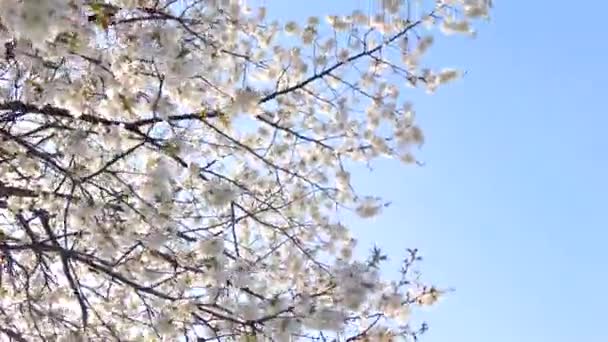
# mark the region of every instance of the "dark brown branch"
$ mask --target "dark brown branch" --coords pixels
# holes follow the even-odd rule
[[[389,39],[369,50],[365,50],[357,54],[351,56],[344,61],[340,61],[318,73],[317,73],[298,83],[282,89],[265,96],[258,101],[261,104],[268,102],[278,97],[300,89],[311,83],[328,75],[337,69],[349,63],[351,63],[363,57],[370,56],[404,36],[411,30],[422,23],[422,19],[410,24],[398,33],[394,35]]]

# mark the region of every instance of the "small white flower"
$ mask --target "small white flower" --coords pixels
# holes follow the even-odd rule
[[[198,248],[200,253],[206,256],[213,257],[221,255],[224,251],[224,239],[217,237],[213,238],[199,242]]]
[[[319,25],[320,21],[318,17],[314,16],[312,16],[307,19],[307,21],[308,25],[312,26],[316,26]]]
[[[426,36],[419,41],[415,51],[414,53],[416,56],[420,56],[426,53],[428,50],[432,45],[434,41],[434,40],[433,36]]]
[[[376,216],[380,213],[382,209],[382,205],[379,204],[378,201],[372,198],[366,198],[356,209],[356,213],[363,218],[370,218]]]
[[[348,260],[352,257],[353,251],[351,247],[349,246],[344,246],[340,251],[340,255],[342,259]]]
[[[161,248],[169,239],[169,235],[163,232],[157,231],[153,232],[147,236],[145,240],[145,244],[150,248],[156,250]]]
[[[473,35],[474,32],[470,25],[468,21],[464,20],[460,21],[444,20],[441,25],[440,29],[443,33],[447,35],[460,34],[464,34]]]
[[[311,45],[314,40],[316,36],[316,31],[314,27],[310,26],[308,26],[302,31],[301,36],[302,42],[306,45]]]
[[[87,137],[88,136],[87,132],[79,130],[75,130],[70,136],[66,144],[66,149],[68,153],[73,154],[77,156],[83,156],[87,155],[88,150]]]
[[[267,12],[267,11],[266,7],[261,6],[258,8],[257,19],[257,20],[262,21],[266,18]]]
[[[236,192],[230,186],[226,184],[216,183],[211,183],[208,187],[205,192],[205,196],[208,202],[211,206],[218,207],[223,207],[229,204],[236,198]]]
[[[365,26],[363,25],[368,25],[370,21],[367,15],[365,15],[362,11],[358,10],[354,10],[351,16],[352,17],[355,24]]]
[[[392,14],[393,14],[397,13],[400,9],[403,1],[397,0],[382,0],[381,3],[382,9],[387,11]]]
[[[174,333],[175,329],[174,325],[169,318],[165,315],[161,315],[157,320],[155,326],[155,327],[161,335],[170,335]]]
[[[346,62],[350,56],[350,51],[347,49],[341,49],[338,54],[338,60],[341,62]]]
[[[248,321],[257,319],[259,316],[259,309],[254,303],[248,302],[240,305],[239,306],[238,311],[240,315],[243,319]]]
[[[299,31],[299,27],[297,23],[293,21],[289,21],[285,26],[285,32],[289,34],[295,34]]]
[[[456,79],[461,75],[459,71],[454,69],[445,69],[440,72],[438,76],[439,78],[439,83],[443,84],[447,83]]]
[[[487,18],[489,14],[489,9],[491,6],[491,0],[469,0],[464,6],[464,12],[467,17],[472,18]]]
[[[110,126],[107,130],[106,134],[103,135],[102,138],[107,148],[115,150],[120,149],[123,145],[123,138],[121,134],[121,128],[117,126]]]
[[[349,291],[344,293],[343,296],[344,305],[349,309],[354,310],[358,310],[363,303],[366,299],[367,293],[363,287],[357,286],[358,287],[353,287],[349,289]]]
[[[152,269],[146,268],[144,268],[144,276],[146,280],[151,281],[155,281],[159,279],[162,275],[162,273]]]
[[[100,253],[99,255],[103,258],[108,259],[112,259],[116,255],[118,250],[117,250],[116,246],[115,246],[107,241],[102,242],[104,243],[100,243]]]
[[[259,98],[259,94],[255,91],[250,89],[241,89],[236,92],[234,97],[233,102],[229,110],[234,113],[253,112],[258,103]]]
[[[345,322],[346,316],[343,312],[334,309],[326,308],[319,308],[305,323],[309,328],[319,330],[339,331],[343,327]]]
[[[250,268],[246,263],[242,262],[237,262],[233,267],[233,273],[231,279],[234,287],[246,287],[250,286],[252,280],[253,280]]]
[[[433,287],[427,291],[420,295],[417,299],[419,305],[424,306],[430,306],[436,303],[439,299],[442,294],[442,292]]]
[[[76,332],[71,332],[66,335],[62,337],[57,341],[60,342],[80,342],[84,340],[82,335],[80,333]]]

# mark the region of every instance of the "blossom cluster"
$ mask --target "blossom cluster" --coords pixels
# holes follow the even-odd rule
[[[415,149],[425,141],[405,86],[432,92],[462,75],[456,68],[434,70],[424,66],[424,56],[432,48],[434,28],[447,35],[474,35],[473,21],[489,17],[490,0],[438,0],[426,2],[415,12],[407,0],[384,0],[377,14],[354,9],[349,15],[316,16],[297,21],[280,22],[264,7],[250,8],[238,0],[0,0],[0,39],[4,48],[0,68],[0,340],[35,341],[175,341],[179,340],[256,341],[320,340],[332,335],[339,341],[371,340],[376,341],[416,338],[420,332],[408,319],[416,307],[434,304],[442,291],[422,283],[413,267],[419,259],[414,251],[406,257],[399,282],[384,278],[380,268],[386,257],[375,248],[367,261],[356,256],[356,240],[344,223],[345,214],[368,220],[382,213],[389,203],[373,194],[358,193],[352,169],[356,164],[369,165],[380,157],[416,164]]]

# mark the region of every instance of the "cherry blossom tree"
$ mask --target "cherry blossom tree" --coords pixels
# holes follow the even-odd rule
[[[376,247],[367,260],[353,256],[356,241],[342,221],[350,212],[364,219],[379,215],[387,203],[371,194],[358,194],[351,178],[352,167],[384,157],[415,165],[414,149],[424,141],[405,87],[423,88],[430,92],[461,75],[454,69],[430,70],[421,64],[432,42],[435,27],[445,34],[474,35],[472,21],[488,17],[489,0],[383,0],[380,12],[369,14],[356,9],[348,16],[309,17],[301,22],[279,22],[267,18],[265,7],[249,8],[245,2],[230,0],[4,0],[0,1],[0,36],[5,51],[0,64],[0,338],[4,341],[375,341],[414,340],[427,327],[410,324],[409,314],[416,306],[433,304],[442,291],[423,283],[415,270],[419,256],[416,250],[407,250],[399,279],[385,279],[379,271],[386,256]]]

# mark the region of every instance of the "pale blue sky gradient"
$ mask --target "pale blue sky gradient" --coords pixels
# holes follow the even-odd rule
[[[608,161],[607,72],[608,42],[605,15],[608,3],[598,0],[583,2],[549,1],[497,1],[492,21],[481,26],[476,40],[458,38],[440,41],[430,52],[428,61],[433,65],[459,67],[469,71],[465,79],[441,89],[433,97],[411,92],[428,141],[418,155],[426,164],[425,168],[404,167],[388,161],[377,163],[373,174],[362,170],[356,174],[360,189],[374,192],[394,201],[392,205],[379,220],[355,222],[354,228],[365,249],[376,241],[390,256],[395,270],[405,247],[418,247],[426,258],[422,268],[426,280],[457,289],[438,305],[422,315],[432,326],[423,342],[568,342],[573,341],[608,342],[605,324],[608,320],[608,235],[607,231]],[[272,16],[297,19],[359,4],[367,6],[368,1],[272,1],[266,1]]]

